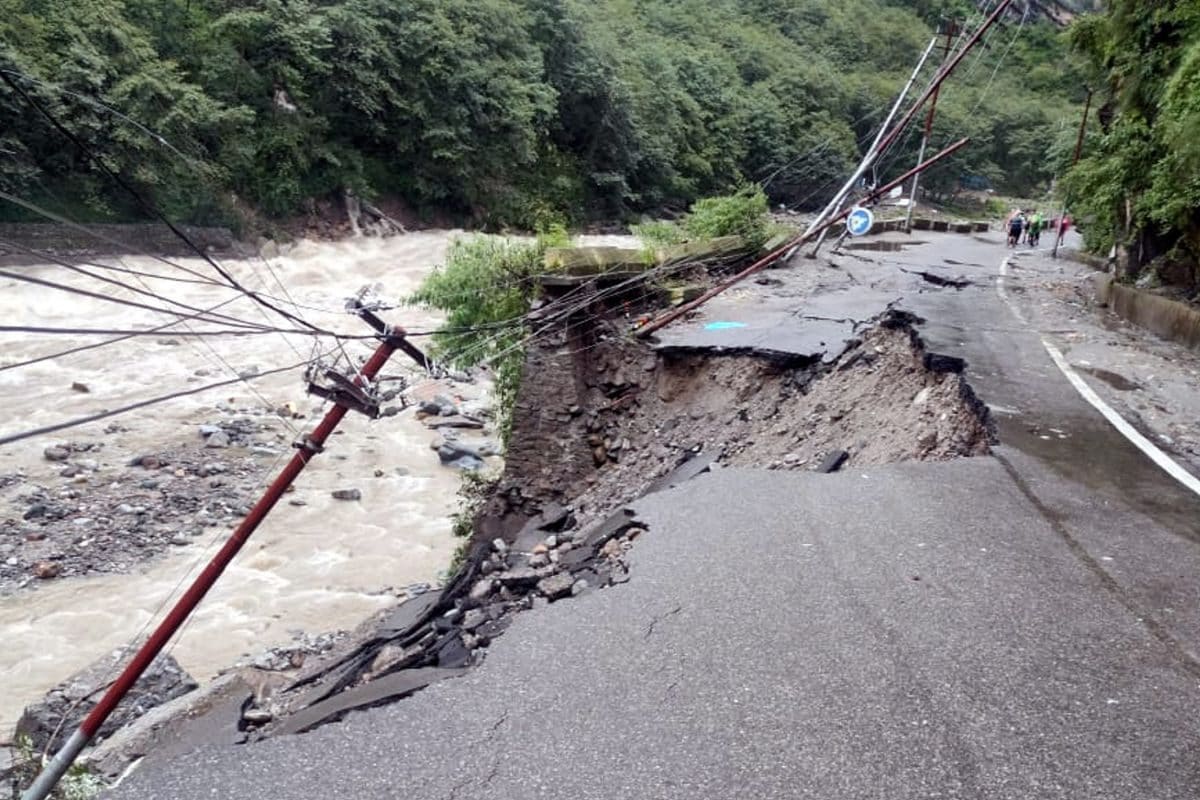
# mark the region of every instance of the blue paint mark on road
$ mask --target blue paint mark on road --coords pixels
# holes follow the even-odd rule
[[[746,323],[738,322],[733,322],[720,321],[716,322],[712,322],[705,325],[705,330],[717,331],[741,328],[746,327]]]

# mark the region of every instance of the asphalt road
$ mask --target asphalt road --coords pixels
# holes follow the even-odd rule
[[[847,470],[834,476],[724,469],[636,505],[651,530],[635,545],[631,582],[521,615],[479,668],[397,703],[306,734],[242,747],[214,747],[144,767],[111,795],[122,798],[518,798],[985,798],[1194,800],[1200,793],[1200,696],[1197,504],[1107,426],[1055,370],[1033,330],[1018,325],[994,289],[1002,245],[947,236],[916,249],[802,274],[820,290],[851,279],[927,318],[921,332],[933,349],[968,359],[971,384],[996,411],[1003,445],[992,458]],[[898,267],[952,268],[972,282],[963,290],[936,288]],[[804,293],[796,290],[794,320],[804,317]],[[771,338],[755,334],[756,346],[771,348]]]

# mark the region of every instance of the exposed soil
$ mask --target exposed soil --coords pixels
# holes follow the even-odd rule
[[[505,474],[480,522],[479,536],[511,539],[527,520],[551,505],[570,506],[581,525],[597,519],[643,494],[657,480],[697,453],[719,454],[718,464],[795,470],[816,469],[831,452],[846,450],[848,464],[877,464],[910,460],[940,460],[987,453],[992,438],[986,410],[960,375],[961,363],[927,356],[908,319],[895,317],[882,321],[833,364],[800,363],[748,354],[733,355],[656,352],[647,343],[621,336],[606,326],[543,343],[529,354],[524,385],[515,415]]]

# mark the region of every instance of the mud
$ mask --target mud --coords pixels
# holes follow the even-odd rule
[[[516,409],[506,471],[478,524],[479,537],[511,539],[527,520],[553,504],[571,507],[581,525],[600,518],[639,496],[680,463],[699,454],[715,455],[717,464],[793,470],[816,469],[831,452],[846,450],[848,466],[911,460],[943,460],[986,453],[993,438],[987,412],[960,375],[961,364],[928,356],[907,319],[889,316],[833,362],[807,362],[749,353],[657,352],[605,325],[543,344],[529,354],[524,386]]]

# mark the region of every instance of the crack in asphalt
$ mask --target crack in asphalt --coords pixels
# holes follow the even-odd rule
[[[643,639],[649,639],[653,633],[656,625],[661,622],[670,617],[679,614],[683,609],[683,605],[679,605],[664,614],[656,617],[651,620],[644,635]]]
[[[899,267],[900,271],[904,273],[921,277],[924,281],[940,287],[948,287],[958,289],[964,288],[973,284],[973,282],[965,278],[948,278],[923,270],[913,270]]]

